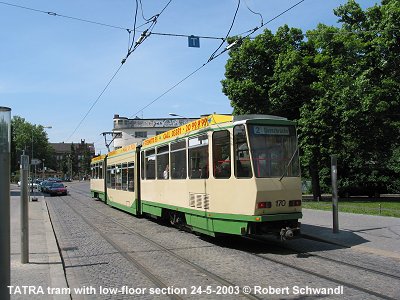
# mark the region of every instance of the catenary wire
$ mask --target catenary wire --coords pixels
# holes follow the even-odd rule
[[[46,14],[52,16],[56,16],[64,18],[82,22],[100,26],[112,28],[129,32],[134,30],[116,25],[115,25],[84,19],[66,15],[55,13],[57,12],[46,11],[24,6],[12,4],[0,0],[0,4],[1,4],[18,8],[32,11]],[[185,34],[165,33],[159,32],[152,32],[152,35],[168,36],[173,37],[186,37],[188,38],[194,35],[199,38],[206,39],[225,40],[225,37],[201,36],[203,35],[190,34]],[[330,35],[353,34],[376,33],[380,32],[379,28],[375,30],[361,30],[357,32],[352,31],[340,32],[326,32],[323,34]],[[135,29],[138,29],[153,21],[151,19],[136,27]],[[254,29],[251,29],[236,35],[241,36],[250,32],[254,34]],[[310,35],[315,35],[319,33],[308,32],[303,34],[303,36]],[[400,28],[394,27],[388,30],[399,31]],[[139,32],[143,32],[138,30],[137,30]]]
[[[92,24],[117,29],[123,30],[129,32],[130,29],[114,25],[112,25],[100,22],[79,18],[61,14],[59,14],[55,12],[50,11],[46,11],[29,7],[14,4],[1,1],[0,0],[0,4],[1,4],[27,10],[46,14],[50,16],[55,16],[73,20]]]
[[[94,107],[97,104],[104,93],[108,88],[114,79],[121,69],[129,55],[144,41],[144,38],[141,42],[137,42],[133,48],[129,50],[127,55],[126,57],[121,63],[117,70],[113,75],[99,95],[93,103],[82,119],[80,121],[70,136],[66,139],[67,141],[75,134]],[[171,2],[173,0],[170,0],[167,4],[157,16],[158,17],[153,20],[153,24],[149,27],[150,32],[155,25],[157,21],[157,19],[165,10]],[[137,10],[137,5],[136,8]]]
[[[236,10],[234,14],[234,16],[232,22],[228,31],[226,35],[224,40],[221,43],[217,49],[213,52],[209,58],[209,62],[210,61],[214,59],[214,56],[220,48],[221,48],[225,41],[228,37],[232,29],[235,22],[236,18],[240,5],[241,1],[239,0],[238,1],[238,2]]]
[[[246,6],[248,10],[254,14],[259,16],[261,20],[261,26],[263,26],[264,22],[262,14],[254,11],[250,8],[247,2],[247,0],[244,0]]]
[[[67,141],[73,136],[80,127],[84,121],[87,117],[94,107],[98,102],[104,93],[108,88],[114,79],[121,69],[123,65],[122,62],[118,68],[101,92],[97,98],[93,103],[82,119],[80,121],[74,130],[71,134],[66,140]]]
[[[137,30],[140,28],[148,24],[153,21],[153,20],[157,15],[152,16],[150,19],[146,19],[145,18],[146,22],[138,26],[134,27],[134,29],[127,28],[121,26],[104,23],[75,17],[61,14],[55,12],[47,11],[42,10],[33,8],[0,1],[0,4],[13,7],[31,11],[45,14],[47,15],[60,17],[73,20],[100,26],[112,28],[129,32],[130,34],[135,28],[138,33],[139,32],[144,32]],[[190,37],[193,35],[186,34],[188,35],[182,34],[168,33],[156,32],[152,32],[153,35],[167,36],[174,37]],[[225,38],[221,37],[206,36],[198,35],[194,35],[199,38],[208,39],[222,40]]]
[[[184,82],[206,66],[208,64],[220,56],[225,52],[227,51],[227,48],[226,48],[218,54],[213,56],[212,54],[212,59],[210,59],[205,63],[201,66],[196,69],[195,70],[168,89],[159,96],[154,99],[130,117],[132,118],[136,115],[156,102],[164,96]],[[286,13],[293,9],[301,3],[305,1],[306,0],[301,0],[292,6],[282,12],[268,21],[263,26],[259,27],[257,27],[247,32],[251,32],[248,36],[255,32],[269,23]]]

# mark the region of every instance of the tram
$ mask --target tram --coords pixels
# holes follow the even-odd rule
[[[302,217],[301,200],[301,184],[296,129],[296,123],[281,117],[264,115],[255,115],[235,116],[214,114],[189,123],[145,140],[139,145],[130,145],[93,159],[91,165],[92,170],[91,189],[92,197],[100,199],[108,204],[138,216],[146,216],[167,220],[173,225],[211,236],[217,236],[225,234],[250,236],[257,235],[275,235],[283,239],[292,238],[300,233],[300,224],[298,220]]]

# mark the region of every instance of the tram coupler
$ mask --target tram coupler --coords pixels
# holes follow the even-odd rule
[[[295,228],[285,227],[287,228],[282,228],[280,231],[280,237],[281,241],[289,240],[294,238],[295,236],[299,235],[300,231],[300,229],[299,227]]]

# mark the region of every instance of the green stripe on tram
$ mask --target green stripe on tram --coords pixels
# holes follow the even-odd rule
[[[91,197],[93,198],[97,198],[104,202],[105,202],[106,197],[105,196],[105,192],[96,190],[91,190]]]
[[[107,200],[107,204],[111,206],[127,212],[136,215],[137,213],[136,204],[136,200],[133,202],[131,206],[127,206],[113,201],[108,198]]]
[[[302,212],[292,213],[276,214],[257,216],[253,216],[237,214],[230,214],[216,213],[170,205],[149,201],[142,200],[141,202],[142,212],[155,216],[160,217],[162,216],[162,209],[167,209],[184,213],[186,218],[186,223],[191,226],[193,230],[207,235],[215,236],[215,233],[223,233],[241,235],[246,233],[248,228],[249,222],[269,222],[274,221],[298,219],[302,217]]]

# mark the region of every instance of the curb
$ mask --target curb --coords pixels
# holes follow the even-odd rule
[[[50,279],[51,287],[65,289],[69,288],[67,282],[61,257],[57,244],[55,235],[50,219],[50,217],[45,198],[43,198],[42,204],[43,220],[46,232],[45,231],[47,244],[48,253],[48,257],[50,272]],[[57,299],[69,300],[71,299],[70,295],[54,295],[53,298],[59,300]]]

